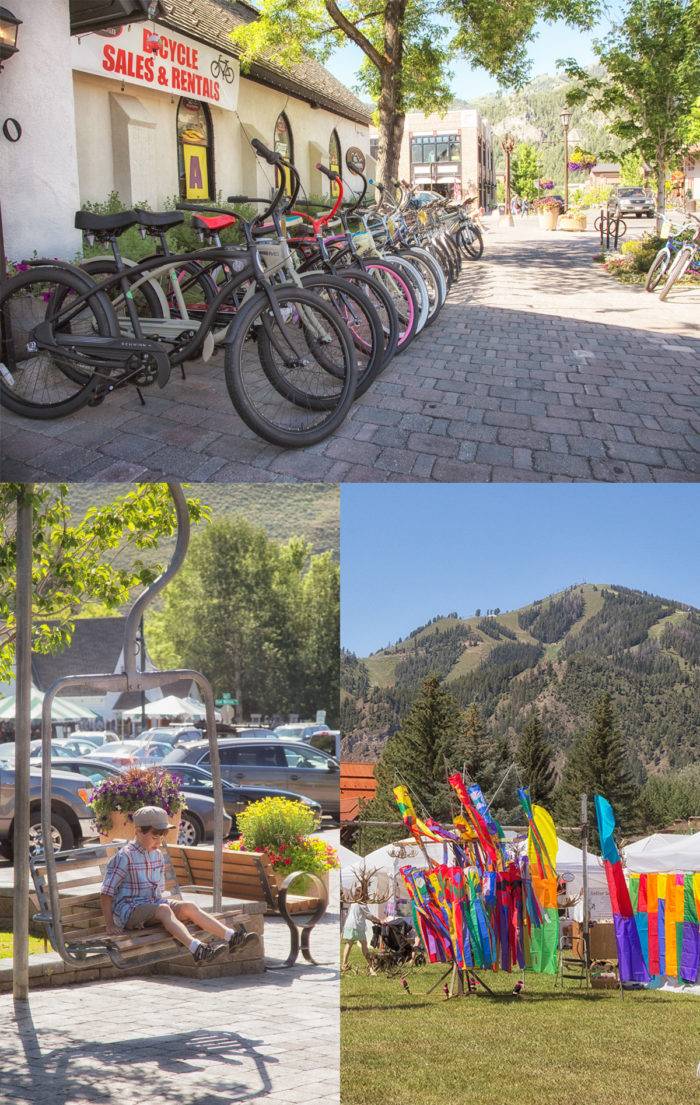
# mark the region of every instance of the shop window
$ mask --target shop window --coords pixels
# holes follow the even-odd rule
[[[293,145],[291,129],[285,113],[281,113],[277,120],[274,133],[274,148],[275,152],[279,153],[288,161],[293,164],[294,160]],[[292,186],[291,179],[291,174],[287,168],[282,170],[284,177],[286,194],[291,195]],[[279,180],[276,176],[276,183],[279,184]]]
[[[212,130],[208,106],[196,100],[181,98],[177,110],[178,165],[180,198],[189,200],[210,199],[214,198],[214,187],[212,157]]]
[[[333,172],[341,173],[341,147],[337,131],[333,128],[329,142],[329,167]],[[337,197],[338,193],[338,186],[335,182],[331,182],[331,197]]]
[[[379,155],[379,138],[370,138],[370,156],[375,160],[377,160]]]

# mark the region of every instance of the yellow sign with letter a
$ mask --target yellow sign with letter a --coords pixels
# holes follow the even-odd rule
[[[182,144],[185,172],[185,191],[187,199],[209,199],[209,192],[207,154],[207,148],[202,145],[195,145],[187,143]]]

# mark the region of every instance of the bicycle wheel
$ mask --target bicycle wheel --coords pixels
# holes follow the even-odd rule
[[[666,281],[659,295],[660,300],[665,300],[674,284],[683,277],[693,258],[693,250],[691,246],[684,246],[678,253],[668,271]]]
[[[383,333],[384,349],[380,371],[384,370],[393,358],[396,352],[399,336],[399,317],[392,298],[383,285],[362,269],[349,268],[342,271],[343,278],[358,286],[368,297],[379,317]]]
[[[357,396],[364,394],[381,370],[384,350],[383,334],[379,317],[367,296],[343,277],[333,276],[323,273],[309,273],[301,277],[303,286],[311,288],[334,308],[349,330],[353,341],[357,362]],[[335,365],[324,361],[322,350],[315,355],[326,371],[335,372]]]
[[[383,260],[369,260],[365,262],[365,268],[391,297],[399,319],[399,333],[397,345],[397,351],[404,351],[415,338],[418,313],[418,303],[414,290],[399,270],[389,262]]]
[[[484,246],[483,237],[479,229],[473,226],[463,227],[460,233],[460,244],[465,254],[472,259],[480,259],[483,254]]]
[[[671,256],[667,248],[663,248],[656,256],[647,274],[645,285],[646,292],[653,292],[666,274],[671,260]]]
[[[163,319],[164,315],[163,305],[156,289],[151,281],[144,281],[130,296],[139,318],[150,318]],[[111,276],[118,271],[116,262],[105,259],[95,259],[82,263],[80,267],[99,283],[103,277]],[[103,293],[109,297],[114,311],[121,324],[128,324],[129,318],[124,294],[121,287],[116,283]],[[124,276],[132,284],[144,274],[132,276],[128,267],[124,272]]]
[[[5,283],[0,296],[0,404],[17,414],[36,419],[58,418],[73,413],[89,402],[105,374],[99,374],[77,347],[66,345],[53,349],[43,349],[36,337],[37,328],[49,322],[49,333],[61,338],[91,336],[118,337],[117,322],[108,299],[102,292],[96,292],[83,304],[71,310],[71,303],[94,287],[93,281],[72,269],[47,267],[33,267]]]
[[[438,317],[446,298],[447,285],[442,271],[434,260],[429,255],[425,256],[424,252],[416,249],[406,249],[401,251],[400,255],[417,267],[426,285],[428,296],[428,315],[425,326],[429,326]]]
[[[399,269],[404,277],[410,284],[415,294],[418,308],[418,314],[415,332],[420,333],[424,327],[428,318],[429,306],[428,290],[420,272],[416,266],[398,254],[391,254],[391,263]]]
[[[225,372],[227,385],[234,407],[247,426],[268,442],[285,448],[311,446],[327,438],[344,420],[354,399],[357,381],[357,364],[350,334],[335,310],[313,291],[286,285],[274,288],[274,295],[281,317],[281,326],[275,317],[266,292],[258,292],[239,312],[231,324],[225,345]],[[327,363],[332,360],[333,372],[320,365],[317,354]]]

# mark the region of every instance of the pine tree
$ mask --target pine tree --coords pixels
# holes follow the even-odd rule
[[[511,769],[513,764],[512,750],[508,736],[505,732],[493,742],[488,775],[488,788],[486,795],[491,804],[491,809],[497,820],[504,824],[513,824],[522,822],[523,818],[517,795],[517,777]]]
[[[591,808],[595,793],[602,795],[612,804],[618,824],[623,831],[633,828],[636,822],[639,788],[631,777],[627,753],[617,724],[611,695],[606,692],[598,698],[593,710],[591,726],[587,733],[576,741],[569,756],[558,793],[558,809],[568,824],[576,824],[579,819],[581,793],[587,793]]]
[[[431,675],[424,680],[420,690],[397,732],[386,742],[376,769],[377,789],[375,797],[360,814],[360,822],[372,820],[398,821],[399,813],[393,793],[394,786],[402,784],[407,787],[418,813],[442,820],[451,816],[451,792],[446,779],[446,764],[461,739],[461,714],[455,699],[444,687],[438,675]],[[361,833],[361,850],[365,853],[389,841],[405,837],[405,828],[368,827]]]
[[[547,807],[553,793],[555,782],[555,774],[552,748],[545,739],[542,724],[537,710],[533,709],[521,734],[518,742],[516,759],[523,784],[528,787],[533,802]]]

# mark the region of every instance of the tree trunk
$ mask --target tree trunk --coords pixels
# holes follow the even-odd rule
[[[384,63],[381,70],[381,84],[379,100],[380,129],[378,178],[387,190],[393,190],[393,184],[398,179],[400,154],[405,118],[401,85],[401,75],[403,60],[403,38],[402,29],[407,0],[387,0],[384,17]]]
[[[666,165],[665,148],[660,146],[657,150],[656,165],[657,180],[656,217],[656,232],[659,237],[661,234],[661,228],[665,214],[665,195]]]

